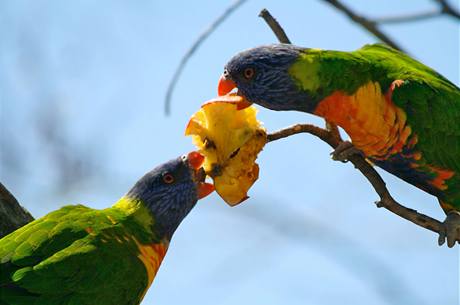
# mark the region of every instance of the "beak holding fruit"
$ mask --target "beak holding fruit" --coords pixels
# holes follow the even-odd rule
[[[227,96],[225,95],[234,96],[242,97],[241,98],[238,102],[232,101],[237,104],[237,109],[240,110],[244,109],[252,105],[252,103],[250,102],[243,96],[238,95],[238,93],[235,95],[228,94],[234,89],[237,88],[236,83],[224,75],[223,73],[219,80],[218,85],[218,95],[221,96]],[[220,101],[224,101],[221,98]]]
[[[197,195],[198,199],[202,199],[212,193],[215,189],[213,184],[205,182],[206,174],[202,166],[204,164],[205,158],[203,155],[195,151],[191,151],[193,152],[188,153],[187,158],[189,166],[193,169],[194,173],[193,174],[193,178],[197,186]]]
[[[222,74],[219,80],[218,85],[218,95],[221,96],[225,95],[229,93],[235,88],[237,87],[235,83],[230,79],[228,78],[223,74]]]
[[[193,151],[189,153],[188,152],[187,159],[190,166],[191,167],[196,170],[199,170],[202,166],[204,164],[205,158],[202,154],[196,151]]]

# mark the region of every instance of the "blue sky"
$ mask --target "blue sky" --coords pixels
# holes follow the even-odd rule
[[[163,115],[163,102],[167,85],[180,58],[194,40],[230,2],[226,1],[87,1],[16,0],[0,2],[0,76],[2,168],[0,179],[37,218],[68,203],[83,203],[96,208],[107,207],[123,195],[142,174],[157,164],[193,149],[190,139],[182,136],[188,119],[202,103],[216,95],[216,84],[225,63],[235,52],[258,45],[277,42],[272,33],[257,15],[264,6],[279,20],[294,43],[302,46],[326,49],[352,50],[377,40],[341,14],[321,1],[249,1],[225,22],[202,46],[188,64],[176,87],[170,118]],[[250,192],[251,199],[236,208],[230,208],[215,194],[200,202],[177,231],[165,261],[143,304],[228,304],[243,303],[266,304],[456,304],[458,300],[458,249],[438,248],[435,235],[372,205],[377,197],[367,182],[351,165],[332,162],[328,145],[308,135],[299,135],[267,145],[259,158],[260,178]],[[454,20],[446,17],[409,24],[387,25],[382,28],[415,57],[458,84],[459,80],[459,26]],[[393,195],[402,203],[442,220],[444,216],[435,198],[381,171]],[[359,12],[371,16],[385,16],[425,10],[433,7],[433,1],[356,1],[346,1]],[[270,131],[298,122],[322,123],[320,119],[301,113],[277,112],[260,109],[259,117]],[[74,179],[75,172],[59,172],[57,160],[67,154],[87,162],[90,168]],[[57,150],[48,142],[50,137],[61,148]]]

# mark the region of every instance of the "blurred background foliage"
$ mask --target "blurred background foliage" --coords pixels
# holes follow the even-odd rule
[[[257,14],[266,6],[283,26],[293,43],[304,46],[327,49],[353,50],[376,39],[324,1],[248,1],[205,41],[184,70],[173,94],[171,116],[163,114],[163,102],[168,83],[181,57],[195,39],[231,2],[225,1],[101,1],[5,0],[0,3],[0,179],[33,215],[39,217],[65,204],[83,203],[99,209],[109,206],[122,196],[141,175],[157,164],[193,149],[190,139],[183,137],[186,122],[204,101],[215,96],[218,78],[226,61],[237,51],[258,45],[276,42],[276,38]],[[144,304],[457,304],[459,289],[459,249],[438,248],[435,235],[374,206],[377,196],[361,175],[349,165],[330,161],[328,146],[309,135],[300,135],[268,145],[259,157],[260,178],[250,193],[251,198],[240,206],[231,209],[215,194],[200,202],[180,227]],[[457,84],[459,80],[459,23],[448,16],[407,23],[382,25],[382,29],[416,58],[432,67]],[[372,17],[399,15],[436,9],[436,0],[383,1],[349,0],[345,2],[359,13]],[[439,219],[445,218],[435,198],[381,171],[393,195],[402,203]],[[310,122],[321,125],[322,121],[309,115],[260,109],[259,117],[270,131],[295,123]],[[459,2],[450,1],[458,10]]]

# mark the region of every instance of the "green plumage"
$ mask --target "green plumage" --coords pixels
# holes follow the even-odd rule
[[[81,205],[64,207],[28,224],[0,240],[0,266],[1,270],[0,285],[0,304],[49,305],[73,304],[77,305],[86,304],[108,305],[121,304],[138,304],[148,285],[148,277],[144,265],[137,257],[139,251],[132,237],[143,243],[155,243],[155,234],[150,230],[153,220],[146,209],[139,207],[129,210],[115,206],[104,210],[95,210]]]
[[[449,98],[457,97],[458,103],[459,89],[454,84],[432,69],[406,55],[383,44],[367,45],[356,51],[350,52],[310,49],[305,49],[293,66],[302,64],[303,68],[297,69],[290,68],[291,76],[296,79],[301,81],[306,73],[312,74],[312,78],[308,82],[299,84],[302,87],[309,87],[312,82],[318,84],[314,91],[308,92],[318,101],[339,90],[352,94],[362,85],[372,80],[379,82],[382,89],[387,89],[394,80],[401,79],[414,81],[427,86],[436,92],[449,94]],[[424,93],[415,88],[415,94],[424,99]]]
[[[378,82],[382,90],[382,94],[386,94],[394,80],[403,80],[405,84],[394,89],[392,96],[392,102],[407,114],[407,123],[419,140],[414,150],[421,152],[422,160],[402,160],[406,157],[399,155],[385,161],[376,161],[376,164],[409,182],[433,194],[446,204],[460,211],[460,89],[437,72],[406,55],[382,44],[373,44],[353,52],[328,51],[309,49],[304,50],[289,70],[291,76],[297,83],[299,90],[306,92],[313,98],[312,104],[317,104],[335,92],[340,91],[350,95],[354,94],[360,87],[370,82]],[[446,180],[447,189],[436,189],[426,183],[439,175],[432,168],[454,172],[453,177]],[[410,172],[410,164],[416,165],[418,170]]]

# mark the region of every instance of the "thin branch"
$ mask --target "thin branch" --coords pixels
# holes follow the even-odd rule
[[[30,222],[34,220],[32,216],[27,210],[23,208],[12,194],[8,190],[1,182],[0,185],[0,238],[12,232]]]
[[[372,21],[378,24],[391,24],[400,23],[411,22],[420,21],[432,18],[438,17],[443,15],[443,11],[441,10],[434,10],[430,11],[416,13],[396,16],[381,17],[375,18]]]
[[[379,196],[380,197],[380,201],[376,203],[378,207],[382,207],[403,218],[419,226],[437,233],[439,234],[444,230],[443,225],[440,221],[418,212],[415,210],[407,208],[396,201],[389,192],[384,181],[374,168],[360,155],[353,155],[349,157],[349,161],[365,176]],[[301,133],[309,133],[321,139],[335,149],[340,142],[334,134],[325,129],[320,128],[316,126],[308,124],[297,124],[275,132],[268,134],[268,141],[270,142]],[[456,241],[460,242],[460,238],[458,236]]]
[[[340,142],[334,137],[325,129],[316,126],[311,124],[296,124],[291,126],[271,133],[267,135],[268,142],[271,142],[297,134],[302,133],[308,133],[314,135],[327,143],[334,148],[338,146]]]
[[[322,0],[333,6],[347,15],[350,19],[359,24],[366,29],[376,37],[393,48],[401,51],[405,52],[401,46],[400,46],[388,36],[380,30],[375,22],[362,16],[357,14],[351,9],[338,0]]]
[[[449,4],[447,0],[433,0],[441,6],[442,12],[446,14],[459,20],[460,20],[460,13],[456,10]]]
[[[170,115],[170,109],[172,94],[174,90],[176,84],[185,66],[188,61],[199,47],[209,36],[213,32],[237,9],[248,0],[236,0],[228,7],[225,10],[218,18],[216,18],[204,32],[202,32],[192,45],[186,52],[181,59],[179,65],[174,73],[172,78],[168,86],[167,92],[165,97],[164,110],[166,115]]]
[[[260,13],[259,12],[259,17],[263,18],[277,37],[280,43],[282,43],[291,44],[291,43],[284,30],[280,25],[277,20],[273,17],[267,9],[262,9]]]

